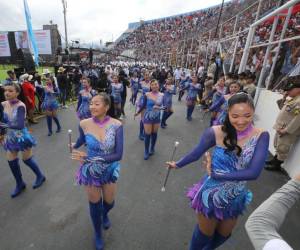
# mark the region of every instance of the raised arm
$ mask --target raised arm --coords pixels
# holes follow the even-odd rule
[[[181,88],[181,90],[185,90],[189,88],[190,86],[189,82],[188,81],[183,84],[183,88]]]
[[[209,111],[215,111],[219,109],[225,102],[227,100],[225,100],[224,96],[220,97],[209,109]]]
[[[254,180],[258,178],[265,164],[265,160],[266,160],[268,154],[269,140],[269,133],[267,132],[263,132],[260,136],[257,142],[252,159],[251,160],[248,167],[246,169],[235,171],[237,172],[226,173],[222,173],[212,172],[211,177],[218,180],[238,181],[247,180]]]
[[[213,129],[214,128],[207,128],[201,136],[199,144],[189,153],[182,158],[177,162],[176,161],[176,166],[179,168],[183,167],[188,164],[193,162],[199,160],[200,158],[207,150],[216,145],[216,142],[215,133]]]
[[[279,233],[279,230],[289,210],[300,198],[300,179],[292,179],[273,194],[256,209],[250,216],[247,221],[245,226],[249,237],[256,250],[257,249],[263,249],[269,244],[273,242],[277,244],[278,249],[292,249],[282,238]],[[283,245],[287,248],[280,248],[279,244]]]

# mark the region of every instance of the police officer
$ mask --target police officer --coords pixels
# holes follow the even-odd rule
[[[285,91],[287,91],[287,96],[291,98],[285,101],[284,105],[281,110],[273,127],[276,131],[274,141],[274,145],[276,152],[272,160],[266,162],[267,166],[264,168],[267,170],[278,171],[282,171],[281,165],[287,157],[290,149],[292,145],[296,142],[300,135],[300,76],[288,77],[286,86],[284,88]]]

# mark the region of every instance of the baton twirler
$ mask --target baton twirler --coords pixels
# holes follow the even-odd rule
[[[164,182],[163,187],[161,189],[162,192],[165,192],[165,188],[167,183],[171,168],[169,166],[167,172]],[[177,140],[174,144],[174,148],[172,153],[170,161],[173,161],[176,151],[177,147],[178,147],[179,143]]]
[[[69,148],[71,154],[72,152],[72,148],[73,150],[72,145],[72,130],[68,130],[69,144]]]

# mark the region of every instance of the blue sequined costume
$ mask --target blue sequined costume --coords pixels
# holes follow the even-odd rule
[[[144,106],[145,110],[143,118],[143,123],[146,124],[155,124],[160,123],[160,113],[161,115],[160,107],[162,107],[163,95],[164,94],[159,94],[159,95],[155,101],[145,95],[144,96]],[[154,108],[154,106],[157,106],[157,108]]]
[[[77,110],[77,115],[80,120],[86,119],[91,117],[90,109],[89,104],[90,106],[90,102],[92,98],[92,97],[96,95],[96,91],[95,90],[91,90],[88,94],[89,95],[84,95],[84,91],[82,89],[79,94]]]
[[[111,87],[111,92],[112,90],[111,95],[112,95],[114,99],[114,103],[117,104],[121,104],[122,100],[121,94],[123,91],[123,84],[121,83],[117,83],[119,84],[112,84]]]
[[[144,95],[148,92],[150,92],[150,87],[146,86],[147,85],[143,85],[141,86],[142,94],[139,99],[137,103],[137,105],[140,109],[143,105],[144,99]]]
[[[200,89],[201,89],[201,85],[199,84],[200,83],[194,84],[190,82],[191,83],[186,83],[186,87],[183,89],[187,89],[188,93],[187,94],[186,101],[189,102],[195,102],[197,100],[197,96]]]
[[[203,135],[197,147],[188,155],[175,164],[180,167],[196,160],[211,147],[215,146],[212,156],[212,161],[211,165],[212,173],[210,177],[206,175],[188,191],[187,195],[191,200],[191,206],[197,213],[201,213],[207,217],[222,220],[230,218],[235,218],[241,214],[252,199],[252,193],[246,188],[246,180],[256,179],[259,175],[264,165],[264,161],[268,155],[269,134],[264,132],[260,135],[254,135],[244,144],[240,157],[234,152],[215,144],[215,141],[212,128],[209,128]]]
[[[216,125],[222,125],[224,122],[228,112],[228,101],[226,100],[222,106],[220,111],[217,116],[216,123]]]
[[[224,96],[224,92],[226,91],[220,92],[222,91],[216,91],[213,95],[212,99],[212,103],[211,106],[214,106],[220,99],[221,98]],[[216,110],[213,111],[218,112],[219,112],[220,108],[219,106]]]
[[[84,134],[81,128],[80,133],[81,140],[79,139],[74,147],[77,148],[86,142],[87,156],[84,163],[82,164],[77,173],[77,182],[81,185],[90,185],[99,187],[105,184],[111,183],[115,183],[119,176],[120,169],[120,165],[119,160],[121,159],[123,151],[123,129],[122,125],[111,124],[106,128],[105,133],[105,140],[100,140],[90,133]]]
[[[24,123],[26,112],[25,106],[22,102],[18,102],[20,103],[14,106],[11,114],[4,113],[3,121],[0,126],[1,128],[5,128],[7,130],[6,133],[3,146],[6,151],[16,152],[23,151],[31,148],[36,145],[36,141],[25,126],[25,121]],[[2,105],[6,105],[5,101]]]
[[[137,94],[140,87],[140,83],[138,78],[132,78],[130,81],[130,85],[134,96],[135,95],[136,97],[136,93]]]
[[[176,95],[176,86],[172,85],[172,87],[167,89],[165,89],[163,99],[163,106],[168,109],[171,109],[172,107],[172,99],[173,95]]]
[[[228,110],[228,100],[226,100],[224,96],[222,96],[208,109],[211,111],[219,112],[218,113],[216,118],[213,122],[214,125],[222,125],[224,123]]]
[[[205,176],[200,182],[190,189],[187,196],[191,199],[191,205],[197,212],[201,212],[208,217],[215,217],[219,219],[224,219],[236,217],[242,213],[247,205],[252,201],[252,194],[246,187],[246,181],[224,181],[216,180],[207,176]],[[256,144],[257,138],[253,137],[244,147],[241,156],[237,157],[235,153],[231,152],[225,152],[225,148],[218,146],[216,146],[212,155],[212,171],[219,173],[224,173],[237,171],[245,168],[249,163],[253,155]]]
[[[44,89],[45,93],[45,96],[41,106],[42,110],[47,111],[56,111],[58,108],[58,103],[56,99],[56,96],[59,94],[56,92],[50,91],[50,90],[46,88]]]

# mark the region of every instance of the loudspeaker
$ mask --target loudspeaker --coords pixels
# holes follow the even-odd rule
[[[21,48],[17,50],[17,63],[20,68],[25,68],[26,72],[31,72],[35,71],[35,65],[33,59],[33,58],[29,49],[21,49]]]

